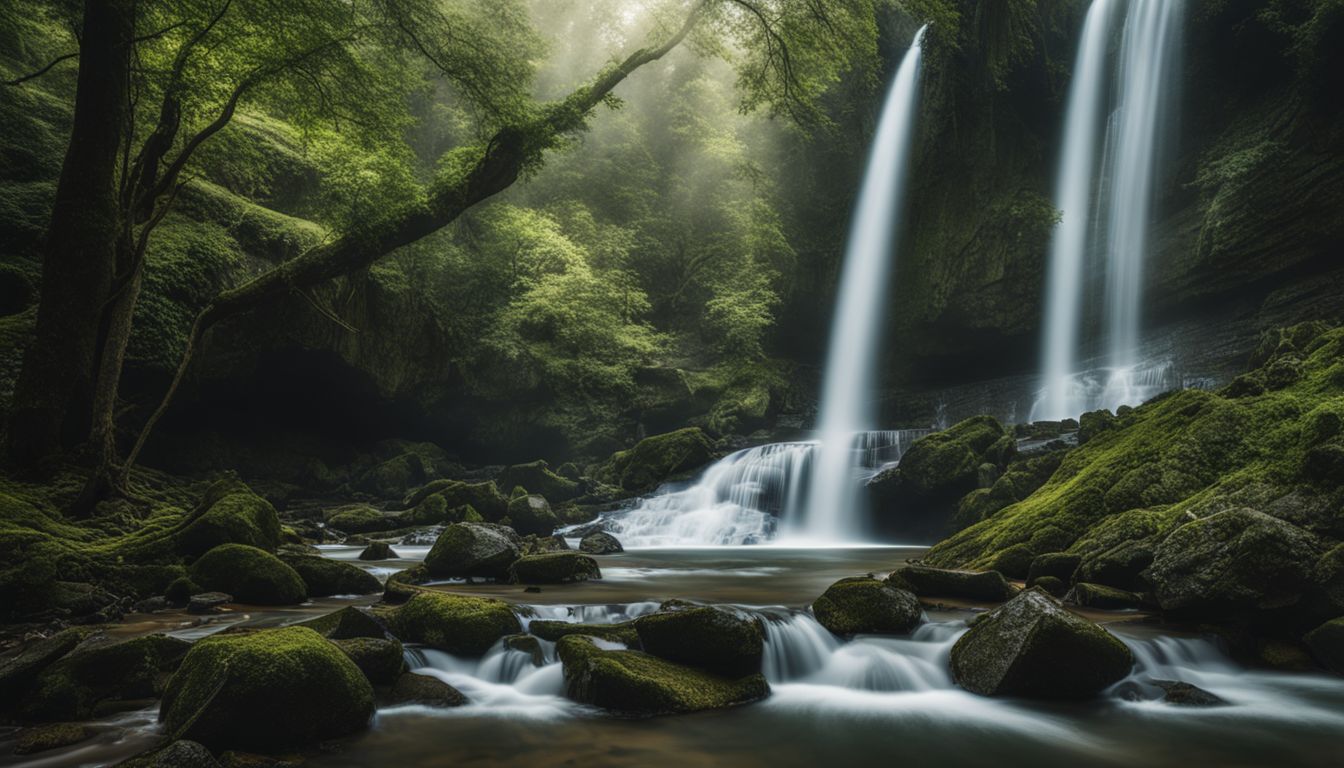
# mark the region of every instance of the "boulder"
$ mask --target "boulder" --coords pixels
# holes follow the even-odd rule
[[[186,656],[163,696],[160,717],[168,734],[194,740],[215,751],[230,749],[269,751],[301,746],[349,734],[366,727],[374,711],[372,687],[360,669],[340,649],[309,628],[296,627],[214,635],[198,641]]]
[[[208,749],[196,741],[178,740],[148,753],[117,764],[117,768],[219,768],[220,764]]]
[[[184,606],[188,604],[191,596],[202,592],[199,586],[188,577],[184,576],[176,579],[170,583],[165,591],[164,596],[168,603],[175,606]]]
[[[596,478],[602,482],[619,487],[629,493],[642,493],[654,490],[671,476],[692,470],[709,462],[714,456],[713,443],[700,428],[692,427],[645,438],[628,450],[616,452],[596,473]]]
[[[17,735],[13,751],[15,755],[28,755],[68,746],[87,740],[97,733],[91,728],[81,723],[57,723],[22,729]]]
[[[580,484],[551,471],[547,462],[540,460],[506,467],[496,479],[497,486],[504,488],[512,488],[518,486],[558,502],[570,500],[582,494]]]
[[[508,505],[508,520],[513,528],[521,535],[551,536],[559,521],[546,498],[536,494],[524,494],[512,499]]]
[[[576,701],[627,715],[647,715],[683,713],[728,707],[761,699],[769,694],[769,685],[759,672],[734,679],[674,663],[646,653],[630,650],[601,650],[592,638],[578,635],[563,637],[556,645],[562,662],[567,696]]]
[[[399,557],[389,544],[380,541],[376,541],[369,544],[359,555],[358,559],[362,561],[373,561],[395,559]]]
[[[388,637],[383,621],[368,608],[349,606],[332,613],[302,622],[296,625],[312,629],[330,640],[336,640],[358,638],[369,638],[380,639]]]
[[[456,655],[480,656],[504,636],[521,632],[522,627],[510,606],[501,600],[424,591],[420,591],[395,611],[390,622],[393,633],[403,641],[426,644]]]
[[[1328,621],[1305,635],[1304,642],[1315,660],[1327,669],[1337,674],[1344,675],[1344,617]]]
[[[1218,616],[1288,606],[1297,603],[1311,584],[1312,568],[1323,549],[1315,536],[1289,523],[1249,509],[1241,508],[1224,511],[1184,524],[1167,536],[1157,548],[1155,559],[1145,575],[1152,584],[1157,602],[1165,611]]]
[[[1079,582],[1068,592],[1064,601],[1083,607],[1108,610],[1127,609],[1138,609],[1142,603],[1141,595],[1111,587],[1083,582]]]
[[[402,644],[394,639],[382,638],[362,638],[333,639],[332,641],[360,670],[374,686],[392,685],[406,669]]]
[[[724,609],[713,607],[697,607],[643,616],[633,622],[643,650],[666,660],[699,668],[721,675],[734,678],[760,672],[764,647],[764,636],[760,621],[741,617]]]
[[[303,581],[310,597],[324,597],[336,595],[361,595],[380,592],[383,586],[373,574],[353,564],[314,555],[283,555],[279,558],[297,573]]]
[[[447,510],[469,507],[481,516],[484,520],[498,521],[507,514],[508,498],[503,495],[496,484],[492,481],[473,483],[457,480],[437,480],[427,484],[408,496],[402,503],[405,508],[413,511],[412,517],[420,517],[414,512],[431,497],[440,497],[442,501],[442,509]],[[417,520],[416,522],[426,524],[444,521],[438,520]]]
[[[331,528],[346,534],[357,534],[372,533],[391,530],[399,526],[397,517],[390,516],[371,506],[362,504],[356,504],[329,509],[324,514],[326,524]]]
[[[561,551],[567,551],[571,549],[564,537],[557,535],[543,536],[529,535],[522,538],[522,553],[526,555],[543,554]]]
[[[1027,587],[1037,587],[1045,591],[1056,598],[1061,598],[1065,596],[1069,590],[1068,585],[1056,576],[1038,576],[1033,580],[1028,581]]]
[[[840,580],[829,587],[812,605],[812,610],[818,622],[835,634],[848,635],[864,633],[895,634],[908,633],[921,622],[923,613],[917,598],[913,593],[872,577],[855,577]]]
[[[191,614],[200,615],[216,613],[224,606],[234,601],[233,595],[215,591],[213,592],[204,592],[193,595],[188,599],[187,611]]]
[[[1144,574],[1155,558],[1155,545],[1148,540],[1132,540],[1122,542],[1108,549],[1088,556],[1081,561],[1075,575],[1080,580],[1130,591],[1144,591],[1150,586]]]
[[[907,564],[891,574],[888,579],[893,586],[910,591],[919,596],[933,596],[981,601],[999,602],[1010,598],[1018,591],[998,571],[983,571],[979,572],[934,568],[926,566]]]
[[[90,634],[90,630],[82,628],[73,628],[60,631],[46,638],[38,639],[25,644],[19,651],[0,660],[0,710],[6,710],[19,702],[22,695],[44,669],[70,652]]]
[[[1066,584],[1070,583],[1082,559],[1080,555],[1063,552],[1054,552],[1036,556],[1032,561],[1027,576],[1028,584],[1044,576],[1054,577]]]
[[[425,567],[431,575],[442,577],[474,576],[496,578],[506,578],[510,566],[521,556],[519,542],[515,533],[501,526],[478,523],[458,523],[446,527],[440,535],[425,558]]]
[[[102,702],[150,698],[158,694],[164,677],[177,667],[191,646],[187,641],[160,634],[155,634],[118,642],[99,636],[87,639],[67,655],[46,668],[37,676],[20,705],[20,715],[27,720],[50,722],[87,719],[93,717],[96,707]]]
[[[379,498],[399,498],[410,489],[422,484],[434,471],[432,467],[427,467],[421,456],[413,452],[408,452],[390,458],[372,467],[360,475],[354,482],[355,489]]]
[[[639,637],[633,621],[614,624],[591,624],[568,622],[553,620],[532,620],[528,626],[528,631],[533,635],[544,640],[555,642],[566,636],[573,635],[584,635],[622,644],[631,647],[639,647]]]
[[[528,654],[534,667],[542,667],[545,662],[545,654],[538,637],[528,634],[518,634],[504,637],[502,641],[505,648],[513,651]]]
[[[571,552],[560,552],[548,554],[527,556],[516,561],[509,567],[509,580],[514,583],[531,584],[562,584],[601,579],[601,573],[597,561],[587,555]]]
[[[216,483],[209,488],[201,502],[180,527],[176,535],[177,549],[189,559],[195,558],[220,545],[233,543],[248,545],[272,552],[280,543],[280,523],[274,507],[266,500],[256,495],[244,484],[236,480],[225,480]]]
[[[304,581],[296,571],[273,555],[251,546],[239,544],[226,544],[213,548],[191,566],[191,578],[204,589],[231,594],[238,602],[260,605],[285,605],[301,603],[308,599]]]
[[[601,555],[619,553],[624,551],[620,542],[609,533],[598,531],[586,535],[581,539],[579,547],[582,552],[593,555]]]
[[[1102,628],[1065,610],[1054,600],[1040,590],[1028,590],[978,619],[952,648],[951,667],[954,678],[964,689],[985,696],[1002,695],[1054,699],[1073,699],[1090,697],[1127,676],[1133,664],[1132,654],[1124,644]]]
[[[455,707],[467,704],[468,700],[461,692],[439,678],[428,675],[406,672],[398,677],[387,696],[390,702],[396,704],[414,704],[438,707]]]
[[[1149,681],[1164,691],[1163,701],[1177,706],[1191,706],[1202,707],[1227,705],[1227,701],[1216,695],[1194,685],[1181,681],[1176,681],[1156,679]]]

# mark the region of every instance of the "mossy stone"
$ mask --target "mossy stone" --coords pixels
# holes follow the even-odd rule
[[[537,637],[554,642],[570,635],[584,635],[619,643],[632,647],[639,647],[639,637],[633,622],[625,622],[614,624],[591,624],[568,622],[553,620],[543,620],[533,619],[528,626],[528,631]]]
[[[159,634],[121,641],[110,641],[104,638],[90,638],[70,653],[41,672],[24,698],[20,710],[24,718],[37,721],[69,721],[91,718],[98,704],[105,701],[149,698],[156,695],[164,675],[176,668],[191,646],[187,641]]]
[[[92,633],[91,629],[78,627],[63,630],[48,637],[27,642],[19,651],[0,660],[0,709],[7,709],[18,704],[23,694],[43,670],[70,652]]]
[[[579,550],[587,554],[598,555],[613,554],[623,552],[623,547],[619,541],[609,533],[600,531],[586,534],[580,541]]]
[[[382,583],[370,572],[353,564],[315,555],[287,555],[281,555],[280,560],[294,570],[304,582],[309,597],[326,597],[336,595],[361,595],[379,592],[383,589]]]
[[[581,492],[579,483],[551,471],[547,462],[540,460],[522,464],[507,466],[495,480],[500,487],[521,487],[554,501],[565,501],[579,496]]]
[[[393,633],[403,641],[420,643],[434,647],[456,655],[481,656],[503,636],[521,632],[522,627],[510,606],[501,600],[424,591],[420,591],[395,611],[390,622]]]
[[[1344,675],[1344,616],[1326,622],[1305,635],[1304,641],[1313,656],[1322,666],[1339,675]]]
[[[424,706],[445,707],[464,706],[469,700],[459,691],[435,676],[406,672],[398,677],[387,696],[388,700],[395,704],[416,704]]]
[[[550,536],[558,524],[558,519],[546,498],[535,494],[526,494],[513,498],[508,505],[508,519],[511,525],[520,535]]]
[[[1067,602],[1083,607],[1107,610],[1136,609],[1142,605],[1142,597],[1135,593],[1102,585],[1083,582],[1079,582],[1073,586],[1065,598]]]
[[[191,566],[192,579],[204,589],[228,593],[239,602],[257,605],[287,605],[301,603],[308,599],[305,583],[298,573],[275,556],[254,547],[238,544],[227,544],[216,547],[205,554]]]
[[[372,533],[391,530],[398,526],[398,520],[385,514],[379,510],[367,505],[350,505],[330,510],[325,520],[329,527],[346,534]]]
[[[615,453],[598,471],[598,479],[633,493],[652,491],[671,476],[703,466],[713,458],[713,444],[705,433],[696,426],[645,438],[629,449]]]
[[[643,650],[663,659],[700,668],[729,677],[738,677],[760,672],[764,647],[764,635],[759,620],[743,618],[724,609],[706,606],[658,613],[635,619],[634,625]]]
[[[829,587],[812,605],[812,610],[819,623],[835,634],[846,635],[865,633],[888,634],[900,634],[909,632],[921,623],[923,612],[916,596],[909,591],[895,587],[890,583],[870,577],[854,577],[840,580]]]
[[[587,555],[573,552],[558,552],[524,557],[514,562],[509,569],[510,582],[526,584],[562,584],[601,579],[601,572],[596,560]]]
[[[403,503],[404,508],[415,510],[433,495],[443,498],[443,509],[449,511],[469,506],[485,520],[495,522],[507,515],[508,500],[493,481],[470,483],[463,481],[447,479],[432,481],[408,496]]]
[[[187,740],[177,740],[148,753],[117,764],[119,768],[220,768],[220,764],[206,747],[196,742]]]
[[[404,651],[401,643],[393,639],[360,637],[331,640],[346,656],[350,658],[374,686],[392,685],[405,670]]]
[[[348,606],[334,612],[295,624],[312,629],[327,638],[333,640],[360,638],[382,639],[387,637],[387,630],[382,620],[370,609],[352,606]]]
[[[212,636],[197,642],[172,678],[163,697],[160,716],[168,733],[175,737],[195,740],[215,751],[230,749],[268,751],[301,746],[353,733],[366,727],[374,711],[373,690],[363,673],[344,653],[313,630],[301,626]]]
[[[458,523],[445,527],[424,559],[425,567],[430,574],[441,577],[476,576],[494,578],[506,578],[511,565],[521,557],[520,544],[514,532],[501,526],[479,523]]]
[[[272,552],[280,545],[280,524],[274,506],[237,481],[222,481],[208,489],[202,504],[189,517],[177,533],[177,548],[190,560],[220,545],[233,543],[247,545]]]
[[[1027,585],[1030,588],[1035,587],[1043,590],[1052,596],[1058,598],[1063,598],[1069,589],[1068,584],[1060,578],[1049,575],[1043,575],[1028,580]]]
[[[1052,576],[1066,584],[1071,582],[1074,574],[1080,564],[1082,559],[1080,555],[1064,552],[1051,552],[1036,556],[1032,561],[1028,571],[1027,578],[1029,584],[1045,576]]]
[[[957,598],[980,601],[1003,601],[1012,597],[1018,591],[997,571],[978,572],[935,568],[921,565],[907,564],[891,574],[887,579],[893,586],[910,591],[917,595]]]
[[[19,755],[32,754],[72,745],[87,740],[95,734],[94,730],[88,726],[80,723],[59,723],[26,728],[20,731],[15,739],[14,754]]]
[[[205,591],[187,576],[183,576],[174,580],[167,588],[164,595],[169,603],[175,605],[186,605],[192,595]]]

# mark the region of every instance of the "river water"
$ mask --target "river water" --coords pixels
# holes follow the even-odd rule
[[[622,620],[655,610],[660,600],[679,597],[732,605],[765,618],[768,638],[763,668],[774,690],[766,701],[724,711],[637,720],[616,718],[564,699],[560,666],[546,643],[546,664],[537,668],[526,654],[497,647],[481,659],[460,659],[431,649],[407,648],[410,666],[454,684],[471,700],[465,707],[441,710],[412,705],[380,710],[368,731],[324,746],[303,763],[310,766],[564,765],[609,766],[787,765],[1114,766],[1339,766],[1344,728],[1344,680],[1323,675],[1246,670],[1236,664],[1210,639],[1156,625],[1137,613],[1091,614],[1130,645],[1139,661],[1130,679],[1090,703],[1048,704],[978,697],[958,690],[947,672],[948,652],[977,609],[947,604],[927,612],[928,621],[908,637],[834,638],[804,608],[837,578],[870,572],[884,574],[921,550],[906,548],[799,549],[740,547],[681,550],[640,550],[600,558],[604,580],[525,593],[518,586],[448,583],[438,588],[504,598],[516,604],[524,624],[532,618],[592,621]],[[97,738],[73,748],[39,755],[27,762],[0,756],[0,763],[56,767],[115,764],[159,739],[154,707],[146,706],[101,720]],[[204,623],[178,612],[132,617],[112,631],[128,635],[161,630],[194,639],[237,623],[275,627],[371,598],[323,599],[298,608],[253,610],[242,607]],[[1226,706],[1194,708],[1163,703],[1151,679],[1188,681],[1224,698]],[[384,575],[421,559],[426,548],[396,547],[400,560],[360,564]],[[357,548],[330,547],[327,556],[353,560]],[[0,735],[0,755],[8,753],[8,735]]]

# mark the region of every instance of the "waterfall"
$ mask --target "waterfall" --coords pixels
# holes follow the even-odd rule
[[[871,427],[874,421],[872,404],[884,305],[894,239],[904,207],[906,179],[915,118],[922,40],[927,26],[918,31],[895,76],[882,111],[851,227],[832,326],[819,415],[820,449],[812,468],[810,490],[804,514],[790,522],[790,535],[809,541],[842,541],[862,538],[862,514],[856,485],[851,480],[850,464],[855,434]]]
[[[1179,33],[1181,0],[1131,0],[1124,21],[1114,89],[1107,55],[1113,38],[1113,0],[1094,0],[1086,14],[1070,90],[1056,186],[1056,203],[1062,217],[1052,237],[1042,340],[1042,385],[1031,418],[1057,419],[1076,416],[1087,410],[1137,404],[1155,393],[1138,378],[1152,379],[1152,367],[1169,366],[1169,362],[1145,363],[1139,360],[1143,273],[1149,245],[1154,182],[1166,101]],[[1084,273],[1092,247],[1105,250],[1105,336],[1109,346],[1101,371],[1079,370],[1083,298],[1088,282]],[[1105,106],[1112,106],[1109,121],[1099,120]],[[1099,137],[1107,137],[1099,158]]]

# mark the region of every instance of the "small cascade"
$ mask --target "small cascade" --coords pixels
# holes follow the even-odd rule
[[[617,537],[626,548],[686,546],[733,546],[762,544],[773,540],[782,521],[797,520],[803,513],[802,504],[813,476],[812,468],[820,449],[816,442],[773,443],[735,452],[713,464],[689,487],[666,489],[638,501],[632,508],[607,515],[600,521],[603,528]],[[852,436],[845,451],[844,480],[856,490],[870,477],[895,464],[914,440],[930,432],[927,428],[862,432]]]
[[[850,480],[852,437],[872,426],[875,420],[872,406],[889,273],[895,244],[905,206],[906,178],[915,123],[924,26],[917,33],[895,76],[880,118],[850,230],[831,331],[819,413],[820,450],[812,467],[809,496],[802,515],[789,520],[790,537],[810,541],[834,542],[862,540],[864,516],[856,486]]]
[[[948,660],[952,646],[966,628],[965,622],[922,623],[909,637],[861,636],[845,643],[820,625],[809,613],[796,613],[785,616],[766,616],[766,639],[763,672],[772,684],[801,683],[856,690],[895,692],[943,690],[955,687],[948,671]]]
[[[1208,382],[1201,380],[1185,380],[1170,359],[1158,359],[1123,369],[1096,368],[1065,376],[1040,391],[1029,415],[1029,421],[1051,420],[1061,413],[1075,416],[1089,411],[1103,409],[1114,411],[1121,406],[1139,404],[1163,392],[1181,388],[1207,388]]]

